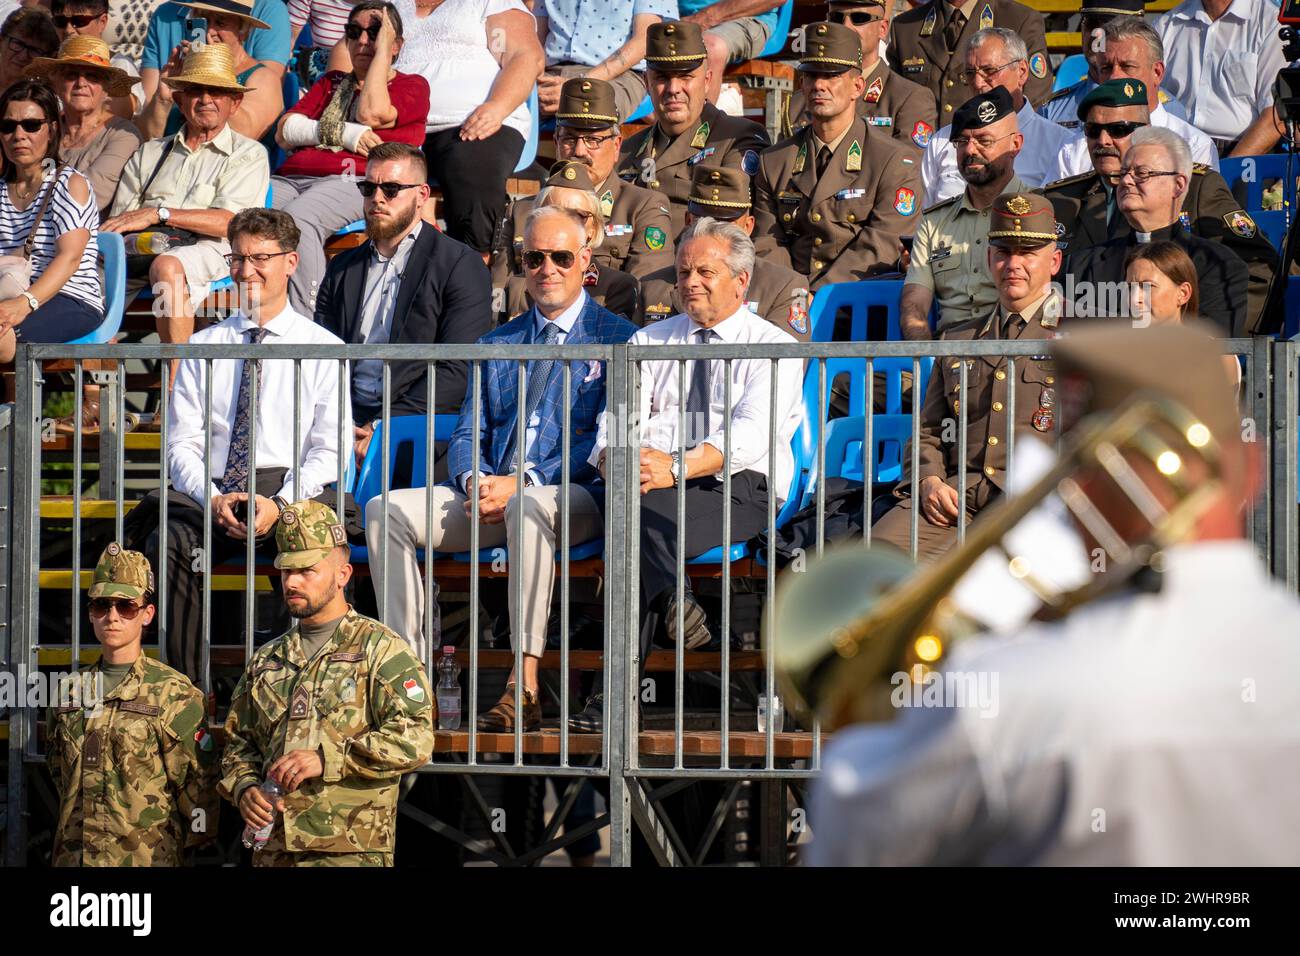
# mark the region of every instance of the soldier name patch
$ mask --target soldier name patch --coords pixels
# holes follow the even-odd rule
[[[1047,77],[1047,64],[1046,59],[1042,53],[1036,53],[1031,56],[1029,64],[1030,71],[1036,78],[1043,79]]]
[[[652,251],[659,251],[664,248],[666,241],[666,235],[662,229],[652,226],[645,229],[644,236],[644,240],[647,247]]]
[[[1257,231],[1257,226],[1249,215],[1242,211],[1237,211],[1223,216],[1226,225],[1233,233],[1243,238],[1253,238]]]
[[[923,121],[918,121],[915,125],[911,135],[912,141],[918,146],[924,148],[930,143],[933,132],[933,128],[928,124]]]
[[[899,188],[896,193],[894,204],[894,208],[900,215],[909,216],[914,212],[916,196],[914,191],[908,188]]]

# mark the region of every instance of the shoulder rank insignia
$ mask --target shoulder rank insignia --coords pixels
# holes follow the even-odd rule
[[[807,144],[805,138],[805,142],[801,144],[797,154],[793,168],[792,173],[797,174],[803,172],[806,163],[807,151]]]
[[[611,215],[614,201],[612,193],[612,190],[606,190],[600,197],[601,212],[603,217],[607,218]]]
[[[927,215],[932,212],[950,205],[956,202],[962,197],[960,193],[934,204],[927,208],[923,209],[923,215]]]
[[[1062,88],[1056,91],[1050,95],[1047,101],[1049,103],[1061,98],[1074,95],[1086,81],[1082,80],[1078,82]]]
[[[982,30],[988,29],[994,26],[994,17],[991,5],[986,2],[981,10],[979,21],[979,29]]]
[[[883,93],[883,89],[884,85],[882,77],[878,77],[872,81],[864,96],[865,101],[871,103],[878,103]]]
[[[933,35],[937,20],[936,7],[932,4],[920,31],[920,36],[927,37]]]
[[[694,135],[691,142],[692,148],[698,149],[704,147],[707,143],[710,133],[710,125],[707,121],[699,126]]]
[[[671,314],[673,310],[670,306],[663,303],[657,303],[653,305],[646,306],[644,310],[647,315],[652,315],[661,318]]]
[[[862,149],[859,141],[854,140],[850,146],[847,153],[845,167],[845,172],[860,172],[862,168]]]
[[[1257,231],[1257,226],[1251,217],[1243,211],[1239,210],[1223,216],[1226,226],[1237,236],[1248,239],[1253,238]]]
[[[1210,171],[1210,167],[1208,165],[1201,163],[1194,163],[1192,169],[1194,175],[1205,175]]]

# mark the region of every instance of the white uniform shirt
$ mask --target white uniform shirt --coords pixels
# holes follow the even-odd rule
[[[815,786],[810,819],[816,821],[809,860],[816,865],[931,864],[1013,864],[1159,866],[1300,865],[1300,604],[1267,576],[1249,543],[1237,539],[1168,548],[1162,590],[1094,602],[1054,625],[1033,625],[1016,636],[959,644],[948,665],[950,673],[983,676],[988,693],[967,707],[907,707],[889,724],[858,726],[839,733],[826,749],[823,774]]]
[[[279,495],[290,501],[313,498],[338,477],[338,422],[351,423],[349,392],[339,395],[337,361],[302,359],[299,410],[300,453],[293,455],[294,364],[292,360],[264,359],[257,399],[257,444],[249,468],[288,468]],[[236,415],[243,364],[242,360],[215,360],[212,364],[212,445],[207,455],[204,448],[205,361],[187,358],[180,363],[168,415],[168,461],[173,487],[200,504],[221,492],[215,484],[225,472],[230,441]],[[342,340],[288,306],[265,326],[268,332],[262,345],[317,344],[343,345]],[[258,326],[254,321],[238,312],[222,322],[193,334],[190,344],[249,344],[248,331]],[[203,481],[205,457],[210,459],[212,484],[206,488]],[[351,431],[344,433],[344,449],[351,454]],[[294,495],[294,470],[298,469],[298,489]]]
[[[1170,114],[1164,107],[1160,105],[1150,116],[1152,125],[1169,129],[1177,133],[1187,142],[1194,162],[1201,163],[1217,171],[1219,167],[1218,151],[1209,137],[1198,129]],[[1093,171],[1093,165],[1084,134],[1080,130],[1061,149],[1058,156],[1056,170],[1050,182]]]
[[[1038,187],[1051,180],[1060,150],[1071,139],[1071,132],[1037,114],[1027,98],[1017,114],[1018,128],[1024,138],[1023,146],[1014,163],[1014,171],[1019,178],[1031,186]],[[956,148],[952,143],[952,128],[950,124],[937,131],[923,154],[921,169],[925,203],[929,206],[962,193],[967,185],[959,170]]]
[[[1280,39],[1277,4],[1263,0],[1234,0],[1218,21],[1211,21],[1200,0],[1187,0],[1152,23],[1164,43],[1166,71],[1163,84],[1187,106],[1189,122],[1212,138],[1234,140],[1240,137],[1253,120],[1273,103],[1272,88],[1279,70],[1286,66]]]
[[[768,487],[779,503],[786,499],[795,472],[791,443],[802,417],[803,362],[795,358],[777,362],[777,435],[769,435],[771,388],[769,359],[734,359],[731,364],[731,475],[747,470],[768,476]],[[643,361],[640,365],[640,443],[669,454],[679,449],[678,430],[681,400],[678,393],[678,361]],[[794,343],[794,338],[744,307],[714,327],[714,344],[771,343]],[[680,314],[638,330],[628,342],[633,345],[659,344],[668,345],[699,344],[694,334],[701,329],[687,314]],[[724,452],[724,423],[728,414],[725,404],[725,361],[713,360],[710,364],[710,407],[705,436],[699,439]],[[596,443],[589,461],[595,465],[607,443],[607,413],[602,413]],[[775,475],[769,475],[769,446],[775,450]],[[692,364],[686,363],[686,385],[690,388]],[[687,448],[693,447],[688,435]]]

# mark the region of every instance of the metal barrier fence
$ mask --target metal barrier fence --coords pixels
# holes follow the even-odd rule
[[[71,567],[67,577],[41,569],[42,468],[52,433],[44,417],[44,362],[70,359],[76,399],[90,359],[116,360],[116,371],[95,373],[104,388],[98,495],[114,518],[114,538],[121,539],[126,512],[124,416],[127,362],[197,361],[204,371],[204,487],[212,488],[212,369],[217,360],[293,364],[293,475],[297,491],[303,450],[303,362],[336,363],[333,489],[323,495],[343,514],[343,491],[349,487],[349,362],[382,361],[382,436],[379,446],[382,541],[389,542],[392,362],[426,362],[425,401],[433,409],[438,375],[451,363],[468,364],[473,461],[482,460],[484,362],[517,362],[516,396],[526,395],[530,363],[557,359],[566,396],[575,384],[604,377],[608,418],[603,547],[598,552],[604,616],[600,657],[583,665],[602,674],[605,731],[598,744],[568,728],[572,699],[570,589],[574,570],[568,493],[561,493],[558,540],[559,653],[559,730],[490,736],[478,731],[480,652],[480,523],[470,520],[469,558],[459,561],[424,549],[424,665],[434,677],[433,583],[454,572],[468,580],[468,696],[464,731],[439,731],[440,746],[422,772],[598,779],[608,786],[608,813],[594,824],[609,827],[612,863],[627,864],[634,819],[663,864],[697,859],[656,805],[690,781],[711,779],[730,782],[757,781],[764,789],[765,831],[773,840],[787,837],[786,799],[819,771],[823,741],[818,726],[778,731],[773,706],[776,690],[769,657],[731,648],[732,584],[743,578],[761,588],[767,606],[760,646],[770,650],[781,637],[771,632],[772,604],[779,599],[775,540],[779,495],[800,494],[814,481],[817,556],[824,548],[826,443],[825,414],[833,374],[826,360],[866,360],[859,366],[863,414],[864,543],[870,544],[877,359],[910,361],[914,397],[924,385],[922,361],[1005,356],[1008,475],[1013,460],[1017,367],[1051,351],[1051,343],[1039,340],[678,346],[407,346],[23,345],[18,352],[12,439],[0,443],[3,490],[11,532],[0,557],[10,574],[0,580],[1,633],[0,664],[34,670],[54,647],[40,642],[41,590],[65,589],[70,597],[69,661],[74,669],[81,661],[81,598],[88,576],[81,563],[85,439],[78,419],[66,454],[71,454]],[[779,433],[779,370],[785,362],[807,363],[795,401],[806,412],[792,443],[797,476],[790,489],[774,489],[767,503],[767,548],[758,554],[729,548],[731,507],[725,508],[718,560],[702,566],[684,553],[685,495],[678,486],[677,631],[682,633],[682,597],[692,572],[719,580],[721,644],[717,654],[672,649],[672,680],[672,735],[643,727],[640,705],[647,689],[641,646],[639,414],[644,363],[673,362],[679,395],[686,396],[688,363],[702,353],[723,365],[722,406],[735,407],[735,363],[756,361],[767,365],[765,402],[768,435]],[[1243,429],[1264,446],[1267,478],[1249,518],[1249,533],[1274,574],[1297,591],[1297,344],[1245,339],[1224,342],[1225,352],[1243,358]],[[255,592],[266,565],[249,535],[239,567],[213,569],[211,502],[203,508],[201,666],[195,682],[210,692],[212,650],[254,652]],[[21,862],[23,845],[23,765],[40,761],[34,711],[19,707],[10,718],[7,860]],[[212,591],[243,575],[243,648],[212,644]],[[736,729],[732,677],[759,674],[768,717],[762,732]],[[703,730],[690,728],[684,702],[688,672],[717,673],[720,705]],[[168,510],[164,494],[160,506],[158,653],[167,658]],[[432,416],[424,444],[426,542],[434,538]],[[561,487],[567,491],[574,467],[572,403],[564,403]],[[168,392],[161,390],[158,487],[168,487]],[[915,400],[910,429],[912,494],[917,496],[920,402]],[[248,492],[257,488],[257,416],[250,422]],[[689,432],[684,402],[678,410],[675,447],[684,453]],[[392,557],[386,546],[368,558],[386,582]],[[963,401],[956,417],[957,442],[965,447],[968,408]],[[514,447],[525,448],[528,423],[520,415],[515,422]],[[723,459],[732,462],[732,421],[725,417]],[[514,673],[522,675],[522,640],[512,638]],[[477,519],[479,480],[475,472],[467,498]],[[766,474],[776,475],[777,445],[769,441]],[[523,575],[513,574],[509,583],[522,609]],[[960,513],[965,513],[965,459],[959,473]],[[732,469],[723,471],[723,500],[731,501]],[[526,509],[510,514],[522,542]],[[387,617],[386,588],[375,588],[381,618]],[[916,554],[919,516],[914,510],[910,545]],[[726,807],[721,806],[709,827],[715,837]],[[958,371],[965,395],[967,364]],[[578,779],[562,803],[571,806]],[[525,494],[521,473],[515,495]]]

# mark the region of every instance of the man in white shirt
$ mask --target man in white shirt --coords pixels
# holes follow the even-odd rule
[[[212,362],[211,407],[203,359],[181,360],[168,412],[166,445],[172,488],[168,498],[166,635],[169,662],[200,685],[207,666],[201,639],[202,563],[195,570],[195,556],[203,547],[204,502],[210,502],[212,520],[211,565],[243,552],[250,530],[259,543],[270,539],[280,512],[290,503],[319,496],[339,474],[339,422],[350,415],[348,393],[339,394],[337,360],[301,360],[300,389],[295,403],[293,360],[219,360]],[[193,344],[342,345],[342,341],[287,305],[287,282],[297,263],[298,228],[288,213],[252,208],[235,215],[230,223],[231,270],[246,308],[195,334]],[[142,548],[157,568],[161,535],[156,491],[147,496],[128,518],[126,537],[131,542],[145,541]],[[211,446],[205,444],[205,422],[211,418]],[[300,447],[293,447],[295,408]],[[255,420],[256,447],[248,446]],[[256,408],[251,407],[256,379]]]
[[[1103,27],[1105,46],[1096,56],[1096,66],[1101,81],[1127,78],[1140,80],[1146,85],[1150,124],[1172,130],[1187,142],[1194,162],[1204,164],[1217,171],[1219,167],[1219,152],[1208,136],[1198,128],[1172,115],[1159,100],[1159,86],[1165,76],[1164,45],[1155,30],[1140,17],[1123,16],[1109,21]],[[1052,182],[1091,171],[1092,163],[1085,136],[1080,131],[1060,149],[1055,173],[1049,178]]]
[[[1279,71],[1286,66],[1279,34],[1278,6],[1267,0],[1186,0],[1154,22],[1165,48],[1165,85],[1188,107],[1188,120],[1214,140],[1221,154],[1226,155],[1256,118],[1269,111],[1273,101],[1272,87]]]
[[[1026,185],[1039,186],[1053,178],[1057,154],[1070,138],[1069,132],[1036,113],[1024,90],[1029,80],[1028,50],[1023,40],[1015,33],[1002,27],[991,27],[977,32],[971,37],[965,53],[964,81],[972,96],[985,93],[997,86],[1002,86],[1011,94],[1019,131],[1025,142],[1015,160],[1014,173]],[[939,130],[931,140],[923,156],[921,169],[925,200],[930,206],[963,193],[967,185],[958,167],[956,150],[952,143],[952,128],[948,125]]]
[[[1203,333],[1174,323],[1144,329],[1113,323],[1075,331],[1055,344],[1063,410],[1110,411],[1145,390],[1172,398],[1208,427],[1220,445],[1222,468],[1217,485],[1192,470],[1191,486],[1207,493],[1186,534],[1161,551],[1163,569],[1103,600],[1082,605],[1062,621],[960,644],[941,666],[945,677],[979,678],[993,692],[949,706],[905,707],[889,723],[857,725],[835,733],[811,800],[815,834],[808,860],[815,865],[1038,865],[1173,866],[1296,865],[1300,862],[1300,654],[1300,606],[1266,571],[1243,532],[1244,507],[1258,485],[1261,463],[1251,444],[1242,444],[1235,391],[1224,373],[1220,348]],[[1103,517],[1128,542],[1139,540],[1147,525],[1118,486],[1092,468],[1075,477],[1096,507],[1090,527]],[[1151,464],[1126,453],[1138,480],[1168,508],[1173,492]],[[1193,454],[1185,457],[1188,469],[1203,467]]]
[[[767,358],[733,360],[730,410],[725,404],[726,372],[723,360],[687,362],[687,395],[678,394],[679,362],[672,360],[640,362],[641,491],[640,552],[641,599],[644,610],[661,610],[669,641],[677,641],[676,579],[678,563],[725,544],[743,541],[766,529],[769,496],[780,504],[787,497],[794,473],[791,441],[801,420],[802,361],[785,359],[777,363],[776,434],[770,433],[771,364]],[[686,345],[795,342],[792,336],[748,310],[745,293],[753,271],[754,251],[750,237],[736,225],[704,217],[692,223],[677,246],[678,296],[686,312],[643,328],[631,340],[631,344]],[[699,647],[711,640],[703,611],[686,585],[683,640],[687,648]],[[685,555],[678,555],[677,484],[685,483]],[[603,470],[610,425],[603,416],[591,460]],[[657,618],[643,614],[641,659],[644,663]],[[723,510],[731,508],[731,541],[722,541]],[[731,473],[731,502],[723,498],[723,467]],[[724,422],[731,421],[729,458],[724,458]],[[687,434],[679,437],[678,424],[685,403]],[[774,453],[775,471],[769,474],[769,448]]]

